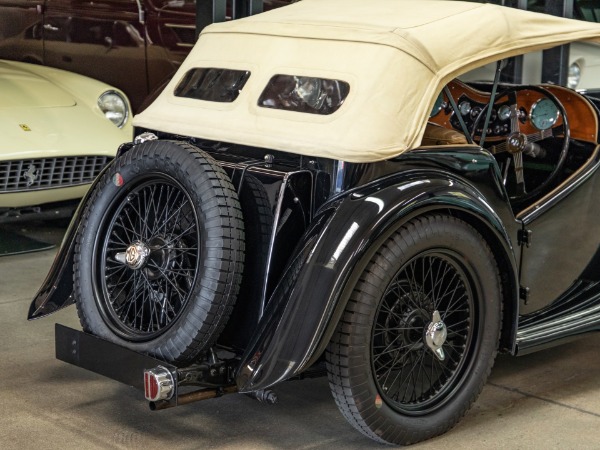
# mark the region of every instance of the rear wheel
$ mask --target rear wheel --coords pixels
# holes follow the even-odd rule
[[[76,243],[74,282],[77,308],[84,330],[137,351],[153,354],[167,361],[187,363],[213,343],[218,336],[233,307],[241,281],[244,258],[244,228],[240,205],[232,185],[226,174],[207,154],[188,144],[168,141],[154,141],[139,145],[118,159],[100,181],[87,204]]]
[[[463,416],[481,391],[494,362],[500,332],[501,310],[499,275],[490,249],[477,231],[463,221],[447,216],[435,215],[414,219],[389,238],[373,257],[360,278],[326,354],[330,385],[338,407],[349,422],[362,433],[380,442],[406,445],[436,436],[448,430]]]

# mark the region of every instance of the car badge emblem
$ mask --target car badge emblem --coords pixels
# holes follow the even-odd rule
[[[37,179],[38,177],[38,171],[37,167],[33,164],[30,164],[28,169],[27,170],[23,172],[22,176],[26,181],[27,188],[33,185]]]
[[[31,128],[26,124],[19,124],[19,125],[22,130],[27,132],[31,131]]]

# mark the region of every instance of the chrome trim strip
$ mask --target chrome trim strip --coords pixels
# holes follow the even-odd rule
[[[5,191],[0,191],[0,195],[5,195],[23,193],[27,193],[41,191],[60,189],[64,189],[77,187],[84,186],[90,184],[94,181],[92,178],[91,180],[74,184],[54,186],[40,187],[24,189]]]
[[[180,24],[172,23],[165,23],[165,26],[171,28],[188,29],[195,30],[195,25]]]
[[[544,342],[548,342],[573,335],[577,334],[583,329],[597,323],[600,330],[600,304],[565,316],[560,316],[534,325],[518,329],[516,341],[519,344],[546,338]],[[596,295],[596,299],[600,299],[600,295]]]

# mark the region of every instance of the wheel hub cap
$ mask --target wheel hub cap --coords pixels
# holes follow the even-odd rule
[[[150,253],[150,249],[144,243],[140,242],[135,242],[128,247],[125,254],[125,261],[128,266],[132,269],[138,269],[144,266]]]
[[[438,311],[437,310],[433,312],[432,321],[427,327],[425,331],[425,341],[427,345],[433,352],[439,360],[443,361],[445,358],[445,354],[442,347],[446,340],[447,336],[447,330],[446,326],[442,320]]]

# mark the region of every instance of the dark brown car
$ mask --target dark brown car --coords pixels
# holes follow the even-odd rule
[[[196,0],[97,0],[93,1],[73,0],[0,0],[0,58],[38,63],[86,75],[122,89],[129,96],[134,112],[150,92],[173,74],[195,42],[196,30]],[[271,9],[291,1],[264,1],[264,10]],[[231,18],[235,9],[232,1],[224,2],[226,18]]]

